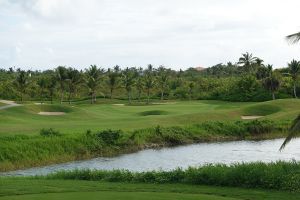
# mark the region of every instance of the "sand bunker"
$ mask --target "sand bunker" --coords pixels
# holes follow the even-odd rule
[[[114,104],[112,105],[119,106],[124,106],[126,104]]]
[[[176,104],[176,102],[158,102],[160,103],[155,102],[151,104],[158,105],[167,105]]]
[[[40,115],[53,116],[64,115],[67,113],[63,112],[41,112],[37,113]]]
[[[253,119],[257,119],[262,117],[264,116],[241,116],[241,119],[248,120]]]

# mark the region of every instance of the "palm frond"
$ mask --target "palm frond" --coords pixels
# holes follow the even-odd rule
[[[286,38],[290,43],[294,44],[300,41],[300,32],[286,36]]]
[[[300,113],[297,118],[294,121],[289,131],[289,134],[283,143],[280,148],[280,151],[284,149],[287,144],[300,133]]]

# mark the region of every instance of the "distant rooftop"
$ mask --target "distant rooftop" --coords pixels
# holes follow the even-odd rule
[[[201,71],[205,69],[205,67],[198,66],[198,67],[193,68],[197,70],[197,71]]]

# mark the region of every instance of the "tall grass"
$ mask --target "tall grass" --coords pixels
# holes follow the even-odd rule
[[[206,185],[225,186],[236,186],[250,188],[259,188],[283,190],[294,191],[300,191],[300,162],[281,162],[269,163],[268,164],[259,162],[253,163],[246,163],[227,165],[222,164],[212,165],[208,165],[197,168],[189,168],[186,170],[178,169],[171,171],[161,171],[139,172],[132,172],[125,170],[115,170],[111,171],[95,170],[84,170],[62,171],[42,177],[42,178],[53,179],[72,179],[83,180],[102,181],[121,182],[144,183],[182,183]]]
[[[45,129],[41,130],[40,135],[34,136],[12,136],[0,137],[0,171],[5,171],[35,166],[39,166],[49,164],[94,157],[99,156],[110,156],[135,151],[141,149],[162,146],[169,146],[206,141],[223,140],[229,140],[270,137],[274,134],[280,132],[282,136],[286,131],[289,126],[272,121],[263,120],[261,121],[255,120],[247,122],[243,121],[231,122],[208,122],[182,127],[156,127],[136,130],[131,132],[126,132],[119,130],[108,130],[97,132],[86,131],[86,133],[70,135],[65,135],[52,129]]]

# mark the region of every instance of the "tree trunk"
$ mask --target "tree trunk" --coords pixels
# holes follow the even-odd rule
[[[161,100],[164,100],[164,91],[161,91]]]
[[[93,104],[94,98],[93,100],[94,96],[93,98],[93,93],[91,93],[91,104]]]
[[[68,100],[69,104],[71,104],[71,93],[69,93]]]
[[[297,98],[296,85],[296,84],[295,82],[293,87],[294,93],[294,97]]]
[[[147,104],[149,104],[150,100],[150,89],[147,89]]]
[[[129,104],[131,104],[131,96],[130,91],[127,91],[128,99]]]
[[[63,102],[64,91],[65,90],[61,89],[61,99],[60,104],[64,103]]]
[[[111,88],[110,91],[110,99],[112,99],[113,92],[113,88]]]
[[[272,96],[273,100],[277,99],[275,98],[275,94],[276,93],[272,92]]]
[[[138,94],[138,100],[140,103],[141,99],[141,91],[139,89]]]

